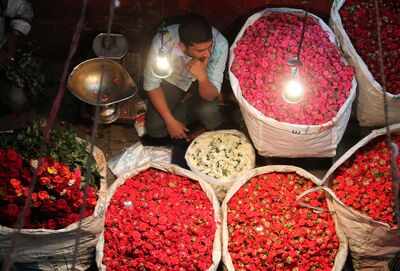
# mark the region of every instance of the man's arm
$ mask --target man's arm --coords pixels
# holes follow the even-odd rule
[[[212,101],[216,99],[219,95],[219,91],[218,90],[214,85],[208,78],[208,76],[206,76],[203,78],[198,79],[199,85],[199,93],[202,98],[208,101]]]
[[[199,96],[208,101],[212,101],[219,95],[219,91],[218,90],[214,85],[208,78],[207,70],[208,60],[208,59],[202,61],[195,59],[194,59],[189,62],[187,67],[190,72],[195,76],[199,83]]]
[[[146,91],[150,101],[156,110],[161,116],[165,123],[169,134],[171,138],[187,138],[186,132],[188,131],[184,124],[176,120],[167,104],[165,96],[163,91],[164,91],[161,87],[161,79],[154,76],[152,72],[151,67],[154,62],[157,55],[158,49],[161,45],[160,34],[157,34],[153,39],[148,55],[144,71],[144,81],[143,86]]]
[[[151,102],[157,111],[161,116],[165,123],[169,134],[171,138],[177,138],[181,139],[183,138],[187,138],[186,132],[189,131],[184,124],[179,121],[175,119],[168,106],[163,92],[163,89],[160,87],[153,90],[148,91],[147,93]]]
[[[5,63],[13,60],[15,56],[16,51],[19,40],[22,35],[26,35],[30,32],[31,28],[31,22],[33,18],[33,10],[30,3],[24,0],[14,0],[8,4],[7,15],[10,19],[10,27],[11,29],[7,35],[7,42],[5,46],[0,52],[0,63]]]
[[[165,122],[169,121],[174,118],[167,104],[163,91],[161,87],[160,87],[153,90],[147,92],[149,98],[152,104]]]
[[[197,60],[193,60],[188,64],[188,68],[191,73],[196,77],[199,83],[199,93],[202,98],[206,100],[211,101],[218,97],[220,92],[223,80],[223,77],[226,65],[228,53],[228,43],[226,39],[220,33],[216,38],[216,44],[214,50],[212,54],[212,61],[209,63],[210,57],[204,61]]]

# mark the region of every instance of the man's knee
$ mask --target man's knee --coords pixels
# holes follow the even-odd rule
[[[199,104],[199,105],[196,110],[196,113],[199,119],[207,129],[214,129],[222,123],[222,115],[219,109],[217,102],[206,102]]]
[[[154,137],[164,137],[168,135],[167,131],[166,126],[162,118],[158,116],[156,116],[152,114],[147,113],[145,122],[146,132],[149,136]]]

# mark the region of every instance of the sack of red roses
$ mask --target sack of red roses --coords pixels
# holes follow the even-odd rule
[[[185,155],[185,159],[190,169],[203,180],[210,184],[214,190],[220,202],[222,202],[226,193],[235,181],[235,177],[246,171],[255,168],[255,152],[251,143],[243,133],[237,130],[220,130],[218,131],[206,132],[195,138],[189,146]]]
[[[98,269],[103,271],[136,270],[216,270],[221,257],[221,221],[219,204],[214,192],[209,185],[191,172],[171,164],[150,162],[119,177],[108,190],[105,224],[104,229],[96,248],[96,260]]]
[[[334,210],[337,214],[339,222],[349,241],[349,246],[353,260],[353,264],[356,270],[389,270],[388,264],[400,250],[400,238],[398,226],[395,220],[391,170],[390,169],[390,152],[386,142],[385,128],[374,131],[350,149],[333,165],[324,178],[324,184],[333,196],[330,200]],[[400,124],[390,126],[393,133],[393,142],[400,147]],[[400,167],[400,158],[397,158],[397,163]]]
[[[223,223],[222,228],[222,258],[227,271],[242,270],[342,270],[348,253],[347,240],[337,222],[337,218],[320,186],[321,181],[311,174],[297,167],[281,165],[256,168],[239,177],[237,181],[228,192],[222,206]]]
[[[331,10],[331,17],[330,24],[337,36],[341,47],[348,60],[355,69],[359,88],[357,108],[357,117],[361,126],[384,126],[385,122],[384,117],[384,102],[380,69],[377,30],[376,10],[374,1],[367,1],[355,0],[351,1],[337,0],[333,4]],[[388,111],[389,121],[391,124],[400,122],[400,76],[398,70],[398,64],[400,60],[400,56],[399,52],[400,48],[398,27],[400,27],[398,19],[400,12],[397,0],[387,0],[379,2],[379,9],[382,20],[382,28],[381,33],[386,81],[386,85],[388,94]]]
[[[95,146],[93,154],[100,177],[100,185],[98,190],[91,186],[87,186],[87,207],[79,230],[79,213],[83,200],[83,193],[80,188],[82,176],[79,169],[72,170],[66,165],[48,158],[41,158],[43,162],[39,164],[36,188],[39,187],[40,191],[32,193],[32,207],[26,216],[24,225],[32,225],[22,229],[16,238],[15,253],[12,260],[17,265],[27,269],[49,271],[56,270],[65,271],[70,270],[75,263],[76,270],[85,270],[90,267],[94,251],[104,224],[104,212],[107,189],[106,175],[107,171],[107,165],[103,152]],[[12,249],[15,229],[3,224],[13,224],[23,205],[17,205],[26,194],[28,189],[27,182],[33,178],[28,169],[23,167],[22,157],[13,149],[0,150],[1,163],[0,168],[0,178],[12,174],[12,178],[0,179],[3,188],[9,189],[1,200],[11,202],[0,210],[1,221],[0,230],[0,255],[4,261]],[[74,257],[74,249],[77,235],[80,235],[77,257]],[[11,171],[3,167],[13,164]],[[58,198],[54,198],[54,194],[59,192]],[[9,179],[10,186],[5,182]]]
[[[318,17],[309,13],[305,22],[303,10],[284,8],[271,8],[259,12],[248,18],[230,49],[229,70],[230,82],[235,96],[238,102],[251,138],[260,155],[265,156],[298,157],[333,157],[336,153],[337,146],[343,135],[350,117],[352,104],[356,94],[356,82],[352,69],[341,55],[336,43],[334,34],[328,26]],[[298,66],[297,80],[303,85],[304,97],[299,102],[294,103],[285,98],[284,91],[292,81],[292,68],[287,62],[296,56],[300,41],[303,25],[305,25],[304,41],[301,48],[300,57],[302,65]]]

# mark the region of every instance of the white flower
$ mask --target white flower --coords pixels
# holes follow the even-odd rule
[[[253,167],[254,159],[254,151],[252,145],[244,137],[231,133],[215,132],[208,135],[200,136],[193,141],[188,151],[187,157],[190,163],[194,166],[201,172],[217,179],[224,178],[229,178]]]

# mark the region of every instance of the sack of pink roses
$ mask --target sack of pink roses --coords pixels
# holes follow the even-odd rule
[[[284,8],[268,8],[249,17],[230,48],[229,71],[230,82],[235,96],[238,102],[251,139],[260,155],[282,157],[335,157],[337,146],[343,135],[350,117],[352,105],[356,95],[356,83],[353,70],[342,56],[336,44],[334,33],[321,19],[309,12],[306,17],[303,10]],[[304,37],[300,51],[298,51],[303,31]],[[295,62],[298,53],[300,62]]]

